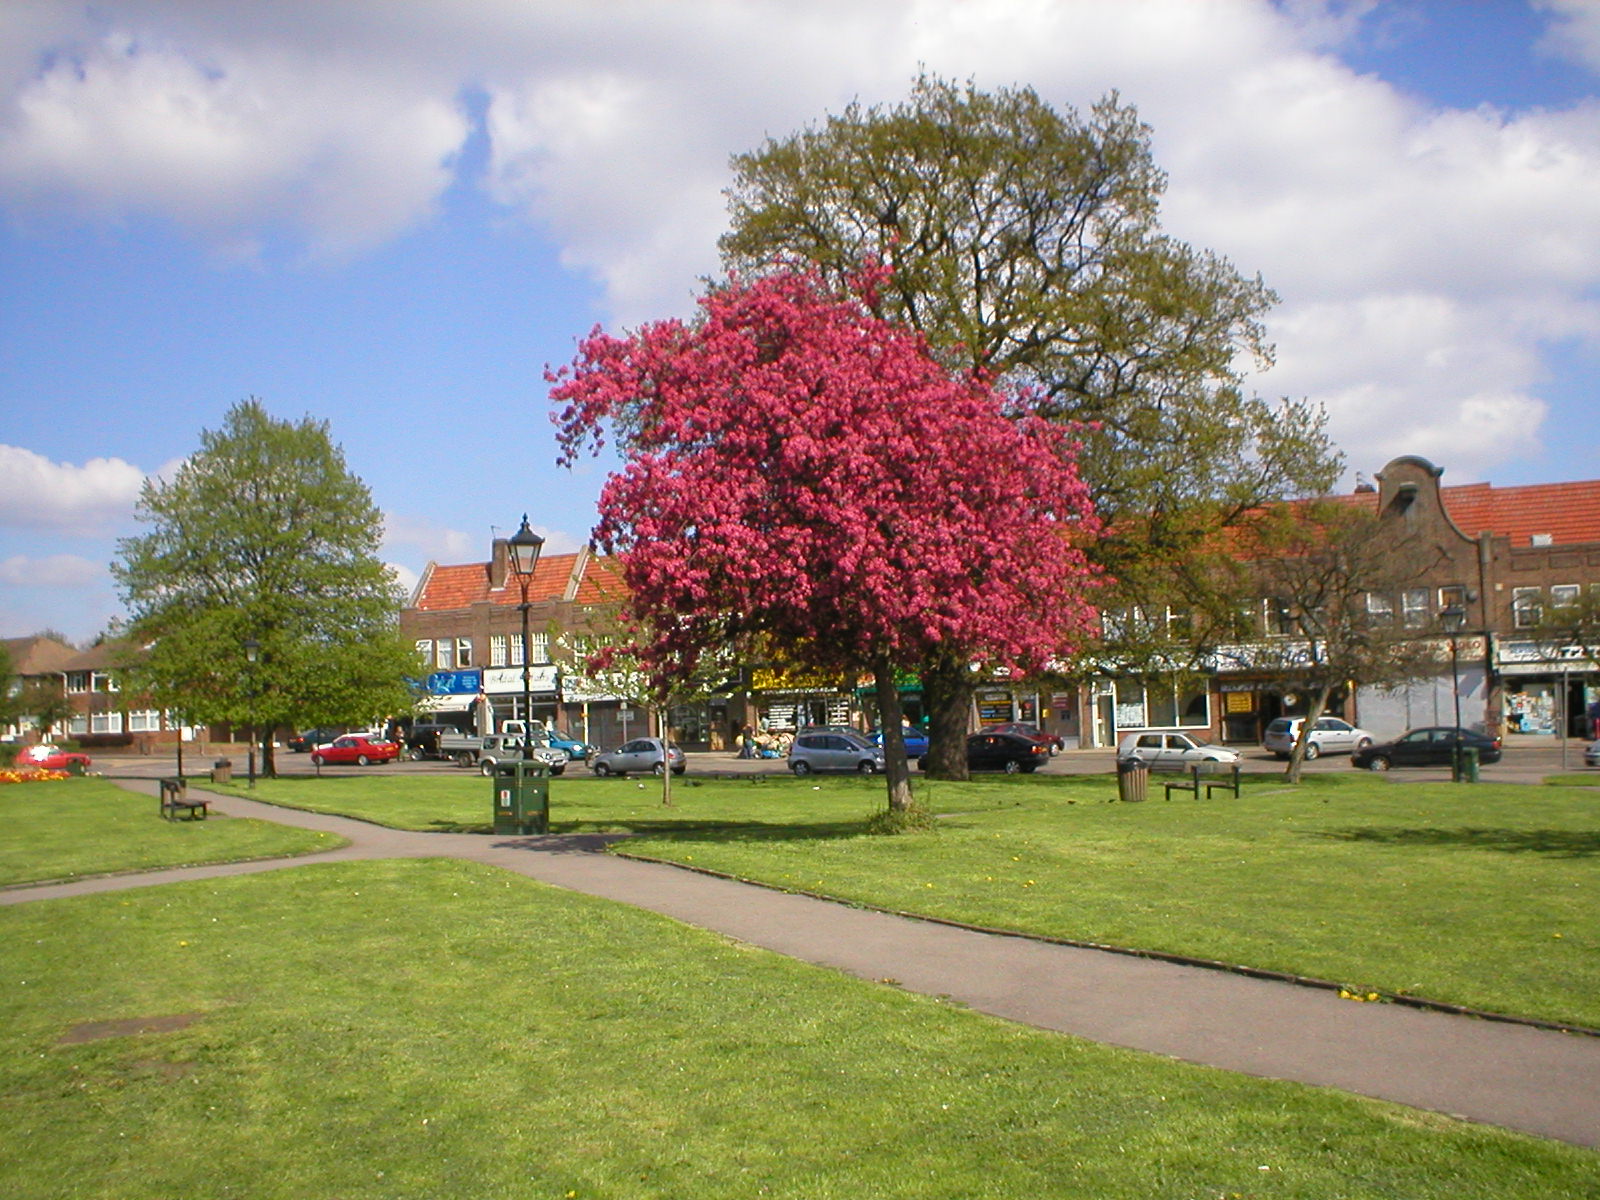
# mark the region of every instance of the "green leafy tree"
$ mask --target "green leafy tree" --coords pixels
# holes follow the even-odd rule
[[[414,652],[397,633],[402,594],[393,573],[372,554],[382,536],[382,520],[363,481],[350,473],[325,421],[276,421],[255,398],[232,407],[219,431],[202,431],[200,448],[168,482],[146,481],[137,512],[150,531],[119,542],[119,558],[112,568],[129,611],[128,636],[145,650],[125,667],[129,685],[194,721],[252,727],[262,739],[264,770],[272,774],[271,730],[281,726],[357,723],[410,708],[408,676],[418,670]]]
[[[55,729],[69,721],[75,711],[72,702],[66,695],[61,681],[57,679],[53,681],[37,681],[24,686],[20,696],[20,708],[22,713],[32,717],[42,738],[48,740]]]
[[[8,725],[14,722],[23,711],[20,684],[15,675],[13,662],[10,652],[4,645],[0,643],[0,725]]]
[[[1328,501],[1271,507],[1244,543],[1253,590],[1271,607],[1276,635],[1232,650],[1249,667],[1285,689],[1303,690],[1309,697],[1299,735],[1286,769],[1288,781],[1298,783],[1312,724],[1325,710],[1333,690],[1345,684],[1393,688],[1439,673],[1444,651],[1435,617],[1423,625],[1406,625],[1392,604],[1375,611],[1368,603],[1369,595],[1393,598],[1426,577],[1437,551],[1415,535],[1395,534],[1376,513],[1346,504]]]
[[[1326,439],[1322,412],[1303,403],[1269,403],[1241,392],[1237,363],[1271,360],[1261,321],[1275,298],[1260,279],[1244,276],[1224,259],[1163,234],[1157,216],[1166,178],[1153,162],[1149,128],[1113,94],[1086,116],[1049,106],[1027,87],[986,92],[923,74],[904,103],[886,107],[851,106],[827,121],[734,158],[730,230],[720,242],[728,266],[749,275],[799,258],[840,279],[874,258],[894,267],[876,302],[882,314],[920,330],[949,366],[978,370],[1025,395],[1031,412],[1078,424],[1080,472],[1111,535],[1086,550],[1117,584],[1117,603],[1153,610],[1179,603],[1189,615],[1183,639],[1110,648],[1119,659],[1136,664],[1198,654],[1231,620],[1239,598],[1218,589],[1230,576],[1207,558],[1216,534],[1270,499],[1324,493],[1341,465]],[[972,673],[960,654],[933,655],[920,669],[932,708],[933,768],[943,775],[964,775],[963,737]]]

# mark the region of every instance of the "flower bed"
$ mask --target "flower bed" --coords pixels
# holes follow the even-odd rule
[[[68,772],[48,769],[8,767],[0,770],[0,784],[26,783],[65,780],[71,777]]]

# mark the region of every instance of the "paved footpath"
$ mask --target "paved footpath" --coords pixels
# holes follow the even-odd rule
[[[411,857],[455,857],[498,866],[557,886],[649,909],[744,942],[871,980],[891,979],[906,989],[950,998],[992,1015],[1095,1040],[1249,1074],[1329,1087],[1591,1147],[1600,1147],[1600,1038],[1396,1006],[1351,1002],[1325,990],[1107,952],[1067,947],[890,915],[734,882],[687,870],[596,853],[606,840],[597,836],[516,837],[402,832],[343,818],[299,812],[234,797],[212,796],[213,807],[224,814],[337,833],[351,845],[313,857],[179,869],[0,891],[1,904],[283,869],[315,861]],[[155,795],[154,781],[124,781],[124,786]]]

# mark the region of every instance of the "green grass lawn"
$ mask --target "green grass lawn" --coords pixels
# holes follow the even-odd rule
[[[445,860],[310,864],[257,875],[0,908],[0,1112],[0,1194],[12,1200],[70,1196],[141,1200],[200,1197],[482,1200],[489,1198],[973,1198],[1451,1200],[1464,1196],[1592,1198],[1600,1187],[1600,1154],[1328,1091],[1215,1071],[1045,1033],[758,951],[641,911],[553,889],[491,868]]]
[[[961,784],[918,781],[919,795],[941,817],[934,832],[896,837],[867,836],[865,819],[884,805],[882,782],[854,778],[679,781],[674,808],[661,808],[657,780],[552,779],[552,820],[556,830],[635,830],[624,851],[881,907],[1095,943],[1187,955],[1513,1014],[1600,1028],[1600,803],[1588,788],[1402,782],[1355,774],[1311,776],[1296,789],[1274,776],[1247,776],[1243,796],[1111,804],[1116,782],[1106,777],[984,778]],[[263,781],[258,797],[420,829],[489,827],[490,784],[479,777],[373,777]]]
[[[344,844],[341,838],[260,821],[231,819],[214,815],[206,820],[163,821],[155,798],[136,794],[106,781],[87,777],[0,786],[0,818],[6,833],[0,844],[0,886],[72,879],[88,875],[293,855],[325,850]]]

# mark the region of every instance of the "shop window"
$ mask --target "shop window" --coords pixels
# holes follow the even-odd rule
[[[1160,680],[1118,680],[1115,684],[1116,721],[1119,728],[1204,728],[1210,726],[1209,691],[1204,681],[1199,680],[1177,683]]]
[[[1526,587],[1513,589],[1512,610],[1514,628],[1522,629],[1533,628],[1540,623],[1543,613],[1542,589],[1535,587]]]

